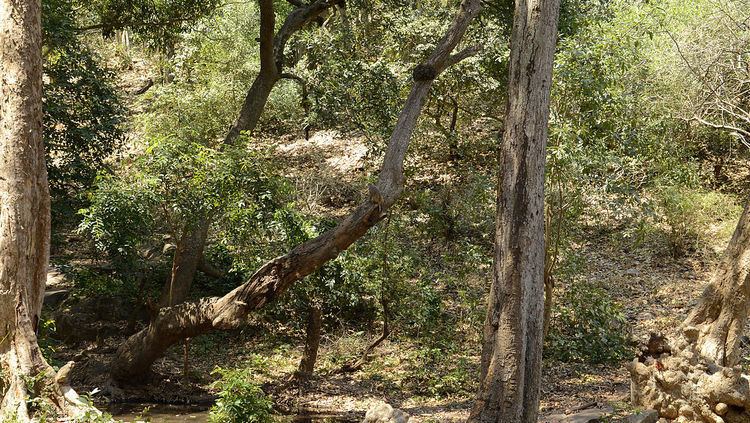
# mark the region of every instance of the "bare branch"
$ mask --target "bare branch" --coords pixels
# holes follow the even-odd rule
[[[691,119],[702,124],[716,129],[720,129],[730,131],[738,136],[742,143],[750,149],[750,144],[747,142],[745,137],[750,137],[750,131],[745,130],[741,128],[735,126],[724,124],[719,124],[711,122],[696,116]]]

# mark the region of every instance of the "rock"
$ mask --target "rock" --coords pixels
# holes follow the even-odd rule
[[[43,304],[48,307],[54,309],[58,307],[64,300],[68,298],[69,294],[69,290],[65,289],[61,289],[55,290],[46,291],[44,296],[44,300]]]
[[[65,276],[65,275],[52,266],[51,265],[48,269],[46,281],[46,286],[49,288],[55,288],[60,289],[63,287],[71,285]]]
[[[646,410],[630,416],[625,419],[625,423],[657,423],[659,420],[659,413],[655,410]]]
[[[684,328],[683,329],[683,333],[689,342],[693,343],[698,339],[699,335],[699,329],[693,326],[688,326]]]
[[[396,409],[386,403],[382,402],[373,406],[368,410],[362,423],[406,423],[409,419],[409,415],[399,409]]]
[[[58,370],[54,378],[55,382],[59,385],[69,385],[69,377],[71,370],[75,364],[73,361],[69,361],[69,362]]]
[[[636,276],[640,275],[640,271],[636,268],[629,268],[625,273],[626,275],[631,276]]]
[[[553,415],[541,418],[537,421],[540,423],[597,423],[604,422],[603,417],[613,412],[611,408],[608,407],[603,409],[589,409],[573,414],[568,415],[562,414]]]
[[[724,416],[729,410],[729,408],[727,404],[723,403],[720,403],[716,404],[715,409],[716,413],[720,415],[720,416]]]

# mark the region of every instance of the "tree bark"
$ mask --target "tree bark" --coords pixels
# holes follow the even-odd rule
[[[738,364],[740,357],[740,341],[750,308],[750,204],[744,211],[719,265],[715,271],[709,284],[704,290],[701,298],[684,323],[683,327],[692,326],[698,328],[701,334],[696,342],[702,356],[721,366],[733,367]]]
[[[201,221],[198,228],[186,227],[177,242],[174,254],[172,270],[170,278],[163,288],[160,303],[160,307],[166,307],[184,302],[187,298],[195,276],[196,271],[203,260],[203,252],[207,236],[208,226]]]
[[[484,332],[479,391],[470,416],[469,422],[536,423],[538,413],[543,331],[544,273],[544,173],[553,57],[556,43],[559,0],[517,0],[511,42],[508,101],[503,138],[500,148],[500,178],[498,189],[494,268]]]
[[[233,145],[242,133],[251,134],[256,128],[269,97],[276,83],[281,80],[286,43],[291,36],[325,11],[337,4],[341,0],[318,0],[309,5],[299,7],[289,14],[279,31],[275,34],[275,14],[273,0],[260,0],[260,29],[259,33],[260,69],[243,102],[238,116],[223,141],[223,145]],[[170,279],[164,284],[160,304],[163,306],[179,304],[187,298],[198,268],[202,260],[206,242],[206,237],[210,224],[210,218],[204,217],[196,223],[184,228],[181,238],[184,242],[180,251],[179,245],[174,257]],[[171,291],[173,295],[172,300],[167,296]]]
[[[126,383],[141,381],[155,359],[161,356],[167,348],[185,337],[191,337],[214,330],[231,329],[241,326],[250,312],[258,310],[284,293],[290,285],[315,271],[342,252],[385,217],[388,210],[400,196],[404,185],[403,162],[410,140],[433,80],[449,66],[474,53],[476,48],[467,48],[456,54],[451,54],[462,38],[469,24],[479,12],[481,0],[464,0],[451,26],[430,57],[418,67],[432,69],[431,78],[415,80],[390,138],[382,167],[376,185],[371,185],[368,198],[334,228],[298,246],[289,252],[266,263],[246,282],[221,298],[205,298],[195,303],[185,303],[161,310],[146,328],[132,336],[120,347],[112,363],[111,375],[115,381]]]
[[[303,355],[299,365],[298,374],[299,378],[303,380],[309,379],[313,374],[317,358],[321,335],[322,319],[322,315],[320,307],[316,305],[311,305],[309,309],[308,322],[306,330],[306,340]]]
[[[42,401],[49,404],[58,414],[70,416],[79,413],[82,405],[62,377],[56,382],[55,373],[42,356],[36,337],[44,293],[49,258],[50,238],[50,204],[42,138],[42,80],[40,0],[0,0],[0,118],[0,421],[28,421],[35,411],[34,406]],[[27,380],[34,380],[33,386],[29,386]]]
[[[662,417],[686,419],[690,421],[717,422],[750,422],[750,377],[743,375],[740,360],[740,341],[750,308],[750,204],[747,204],[721,261],[697,304],[668,344],[668,348],[650,351],[632,362],[629,368],[631,375],[631,394],[633,403],[658,410]]]

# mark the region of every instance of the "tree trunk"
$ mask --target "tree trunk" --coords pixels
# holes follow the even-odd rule
[[[500,148],[500,179],[498,191],[493,283],[490,290],[481,363],[480,387],[469,422],[536,423],[538,411],[543,333],[544,273],[544,174],[552,67],[556,41],[559,0],[517,0],[512,34],[509,76],[509,95],[503,139]]]
[[[340,0],[319,0],[309,5],[297,8],[288,15],[281,29],[275,34],[275,16],[273,0],[260,0],[260,69],[244,100],[237,118],[226,135],[222,145],[233,145],[242,133],[252,134],[257,126],[269,97],[275,85],[282,77],[282,67],[286,43],[293,33],[297,31],[326,10],[337,4]],[[204,216],[198,223],[184,228],[181,239],[184,240],[181,251],[179,245],[174,257],[171,276],[162,289],[161,306],[167,306],[181,303],[187,298],[198,268],[202,260],[206,242],[206,236],[211,220]],[[170,291],[173,295],[170,302]]]
[[[311,305],[309,309],[308,322],[306,330],[306,340],[303,355],[299,365],[298,374],[299,378],[306,381],[313,374],[317,358],[321,335],[322,315],[320,307],[316,305]]]
[[[201,220],[199,228],[188,227],[184,229],[183,233],[178,240],[175,249],[171,274],[170,278],[164,286],[162,290],[160,305],[162,307],[167,307],[184,302],[187,298],[195,276],[196,271],[203,260],[203,252],[207,235],[208,227],[205,220]]]
[[[298,246],[288,253],[266,263],[246,282],[221,298],[205,298],[197,302],[185,303],[161,310],[146,328],[132,336],[120,347],[112,363],[111,375],[115,381],[126,383],[142,380],[156,358],[160,357],[168,347],[182,339],[215,330],[230,329],[241,326],[250,312],[258,310],[284,293],[290,285],[315,271],[342,252],[385,217],[386,213],[399,197],[404,187],[403,162],[410,140],[433,80],[448,67],[475,53],[477,48],[467,48],[456,54],[451,54],[462,38],[469,24],[479,12],[480,0],[464,0],[451,26],[430,57],[415,69],[413,86],[391,135],[377,184],[369,186],[369,197],[334,228]]]
[[[701,334],[697,341],[697,346],[704,358],[709,359],[718,365],[730,367],[735,366],[739,362],[740,340],[748,316],[750,295],[750,205],[747,205],[741,217],[719,265],[709,284],[705,289],[699,302],[682,325],[686,327],[691,326],[698,328]]]
[[[56,382],[55,373],[42,356],[36,337],[44,293],[49,256],[50,238],[50,204],[42,138],[42,82],[40,0],[0,0],[0,106],[0,421],[27,421],[44,402],[61,415],[75,415],[80,409],[81,403],[62,377]]]
[[[634,404],[657,409],[663,417],[672,418],[682,417],[691,421],[720,422],[750,422],[750,389],[748,376],[741,374],[740,359],[740,341],[750,308],[750,203],[745,209],[720,263],[698,302],[668,346],[655,351],[649,351],[630,365],[632,381],[631,392]]]

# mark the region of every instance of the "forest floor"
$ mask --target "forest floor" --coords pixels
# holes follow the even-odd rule
[[[464,354],[470,365],[464,375],[470,384],[457,395],[416,394],[409,380],[415,373],[414,365],[419,346],[405,340],[385,341],[374,353],[369,363],[356,373],[343,373],[338,370],[342,364],[363,349],[372,334],[335,333],[324,336],[316,376],[302,385],[291,380],[302,352],[293,339],[281,339],[268,333],[285,333],[282,327],[272,331],[251,325],[243,330],[206,336],[189,343],[189,367],[186,374],[184,366],[184,346],[173,347],[167,356],[156,363],[155,370],[159,376],[144,388],[128,391],[120,401],[211,404],[211,382],[216,378],[210,374],[215,367],[253,366],[275,399],[276,407],[283,414],[307,413],[329,415],[346,420],[357,420],[376,402],[385,401],[408,412],[414,421],[465,421],[471,406],[472,382],[478,361],[478,348],[465,347]],[[631,251],[607,243],[605,238],[593,240],[583,247],[589,270],[587,278],[602,282],[614,299],[623,305],[635,339],[645,340],[650,332],[669,333],[684,317],[709,277],[713,262],[695,258],[673,259],[669,257],[644,255],[643,251]],[[544,366],[541,413],[543,422],[559,421],[560,415],[586,408],[602,408],[616,415],[625,415],[633,410],[629,405],[629,378],[626,360],[616,365],[591,365],[576,363],[546,362]],[[59,362],[73,360],[80,363],[76,387],[80,392],[90,392],[105,385],[106,364],[124,337],[112,336],[102,340],[57,346],[54,355]]]
[[[329,415],[345,420],[359,420],[373,403],[385,401],[409,413],[414,421],[464,421],[468,415],[476,385],[479,357],[479,342],[461,346],[440,358],[450,369],[448,375],[437,378],[421,365],[425,351],[418,341],[396,336],[380,345],[362,369],[351,374],[339,371],[342,365],[358,355],[377,334],[341,331],[323,335],[315,377],[301,385],[291,379],[301,356],[301,337],[293,329],[251,321],[245,329],[207,335],[170,349],[167,356],[154,363],[155,377],[147,386],[122,392],[119,398],[93,398],[103,402],[113,399],[141,403],[199,403],[208,407],[214,399],[212,383],[218,377],[211,372],[216,368],[252,367],[273,397],[277,410],[283,414],[307,413]],[[623,308],[634,340],[646,341],[650,332],[670,333],[685,316],[698,297],[727,239],[717,239],[711,249],[676,260],[667,253],[647,247],[633,248],[633,242],[623,242],[617,225],[610,222],[591,227],[577,249],[586,264],[583,278],[604,288]],[[562,421],[562,416],[585,408],[601,408],[613,416],[630,414],[628,360],[612,365],[594,365],[548,361],[544,363],[541,412],[543,422]],[[298,141],[285,143],[279,147],[292,163],[307,167],[314,165],[318,170],[314,181],[297,178],[297,190],[315,199],[324,198],[342,208],[350,207],[356,194],[341,189],[343,176],[365,172],[364,160],[367,150],[359,143],[341,143],[329,134],[321,133],[312,142]],[[50,354],[57,365],[72,360],[78,363],[72,379],[75,388],[84,394],[106,386],[107,364],[123,339],[129,311],[117,314],[117,303],[96,300],[91,307],[103,309],[90,315],[93,320],[79,325],[98,325],[91,339],[65,343],[54,342]],[[70,289],[72,282],[59,277],[50,279],[50,289]],[[93,260],[78,260],[77,266],[101,265]],[[295,179],[293,167],[288,176]],[[189,364],[185,368],[185,350]],[[319,204],[317,200],[303,204]],[[101,320],[110,320],[106,327]]]

